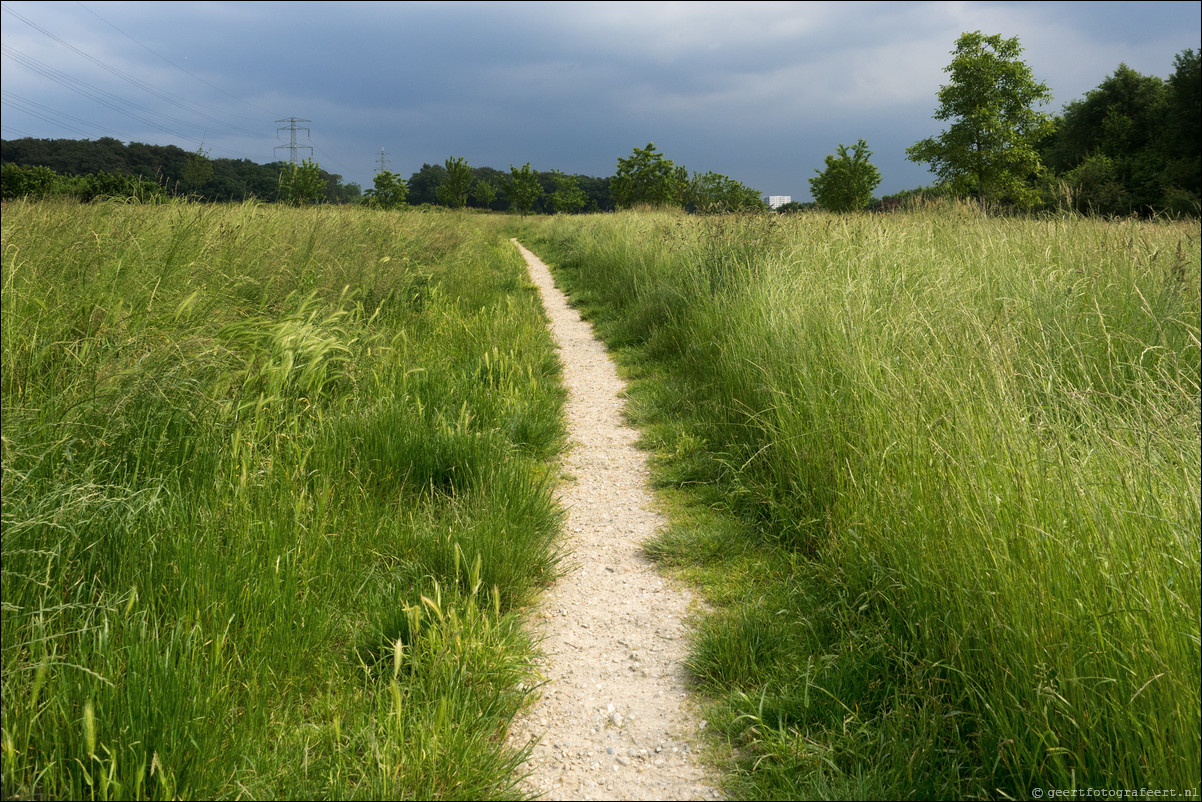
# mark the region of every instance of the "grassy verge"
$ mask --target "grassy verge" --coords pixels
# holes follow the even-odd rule
[[[516,754],[503,743],[530,657],[517,610],[555,570],[558,512],[550,496],[550,463],[563,442],[558,363],[524,266],[494,217],[243,206],[10,203],[3,211],[3,560],[0,774],[6,798],[357,798],[512,798]]]
[[[740,755],[731,791],[752,798],[921,798],[1028,797],[1034,789],[1162,789],[1180,797],[1199,786],[1200,618],[1199,243],[1196,224],[980,218],[966,209],[947,208],[897,216],[692,218],[652,213],[554,219],[532,226],[531,239],[634,377],[633,410],[657,456],[656,478],[674,501],[675,523],[650,549],[701,582],[717,609],[693,646],[692,669],[712,698],[709,714]]]

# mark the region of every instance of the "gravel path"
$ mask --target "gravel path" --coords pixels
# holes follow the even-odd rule
[[[720,798],[705,767],[695,757],[698,731],[705,726],[690,705],[683,662],[686,655],[684,622],[692,598],[660,575],[641,551],[641,543],[663,523],[651,504],[644,455],[634,447],[638,433],[622,421],[621,381],[604,347],[555,285],[545,264],[514,240],[526,259],[560,348],[568,397],[567,414],[573,446],[563,465],[567,478],[557,496],[567,512],[566,533],[567,573],[546,592],[532,624],[544,654],[542,697],[511,727],[511,742],[520,746],[535,737],[539,741],[526,765],[525,790],[554,799],[613,799],[664,800]]]

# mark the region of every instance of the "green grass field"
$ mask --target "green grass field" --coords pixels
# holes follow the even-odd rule
[[[3,438],[2,777],[5,798],[503,798],[517,795],[504,733],[523,696],[532,649],[522,633],[520,609],[555,572],[559,513],[551,499],[554,459],[563,443],[559,365],[522,261],[494,219],[330,207],[74,204],[5,204],[3,215]]]
[[[717,612],[701,624],[691,664],[710,700],[708,715],[732,743],[732,794],[753,798],[1028,798],[1034,789],[1164,789],[1180,797],[1199,787],[1200,568],[1199,240],[1197,223],[987,218],[953,205],[899,215],[702,218],[651,212],[546,220],[531,226],[530,238],[627,367],[635,416],[656,454],[656,479],[672,500],[674,524],[650,549],[704,587]]]
[[[892,215],[700,217],[658,212],[543,218],[331,207],[45,203],[3,206],[0,773],[5,798],[514,798],[519,755],[502,737],[523,700],[533,648],[520,630],[525,606],[557,570],[556,458],[564,444],[559,364],[512,234],[546,258],[633,379],[629,395],[673,523],[647,550],[701,587],[716,612],[700,622],[691,661],[719,747],[728,745],[729,794],[749,798],[1021,798],[1039,789],[1198,789],[1200,782],[1201,253],[1197,223],[982,217],[955,204]]]

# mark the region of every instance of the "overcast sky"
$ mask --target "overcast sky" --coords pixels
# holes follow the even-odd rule
[[[1202,3],[1194,2],[822,2],[537,3],[3,2],[2,136],[136,141],[208,149],[212,156],[268,162],[289,157],[289,118],[300,118],[298,139],[324,168],[368,188],[385,151],[387,168],[404,176],[451,156],[503,170],[529,162],[534,169],[610,176],[618,160],[650,142],[689,170],[720,172],[766,193],[809,200],[809,179],[838,144],[865,138],[883,178],[878,195],[933,182],[926,167],[905,161],[904,148],[942,129],[931,117],[956,38],[966,30],[1020,38],[1027,64],[1053,90],[1052,112],[1101,83],[1121,62],[1144,74],[1169,77],[1177,52],[1201,47]]]

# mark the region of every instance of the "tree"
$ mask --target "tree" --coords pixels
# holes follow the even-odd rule
[[[510,184],[508,190],[511,205],[524,216],[529,212],[534,203],[543,191],[536,174],[531,170],[528,162],[520,170],[511,164],[510,169]]]
[[[65,192],[63,178],[47,167],[38,165],[24,166],[5,161],[0,168],[0,196],[5,200],[9,200],[27,197],[33,199],[38,199]]]
[[[692,211],[720,213],[762,210],[765,206],[760,192],[724,175],[710,171],[703,174],[695,173],[688,182],[684,208]]]
[[[864,139],[859,139],[850,152],[844,144],[838,144],[835,155],[826,155],[824,171],[815,170],[818,175],[809,179],[812,195],[820,207],[835,212],[846,212],[862,209],[872,202],[873,192],[882,180],[878,169],[868,160],[871,155]]]
[[[46,140],[24,138],[16,140],[0,140],[4,163],[44,166],[66,177],[102,172],[147,178],[165,188],[169,194],[191,194],[201,190],[208,201],[242,201],[252,197],[268,200],[281,200],[281,173],[291,172],[292,166],[285,162],[259,164],[246,159],[211,158],[205,149],[190,153],[174,145],[151,145],[133,142],[123,146],[118,140],[107,139],[102,141]],[[340,184],[341,177],[319,169],[327,201],[344,202],[357,200],[361,192],[356,184]],[[110,163],[115,167],[96,167]]]
[[[1154,128],[1157,111],[1162,104],[1165,92],[1163,80],[1155,76],[1144,76],[1121,63],[1114,73],[1081,99],[1070,102],[1064,108],[1053,145],[1048,151],[1046,159],[1048,166],[1058,171],[1067,171],[1097,152],[1112,159],[1124,159],[1147,145]]]
[[[438,165],[423,164],[421,170],[412,174],[408,180],[408,199],[410,204],[416,205],[437,203],[437,189],[446,178],[446,170],[444,166]]]
[[[214,170],[213,164],[209,158],[209,152],[201,145],[195,153],[189,154],[182,177],[185,184],[193,191],[198,191],[213,178]]]
[[[1188,48],[1177,55],[1174,62],[1174,73],[1167,81],[1164,120],[1161,130],[1161,150],[1165,163],[1161,181],[1167,186],[1174,186],[1192,197],[1195,206],[1202,191],[1202,53]]]
[[[305,159],[301,165],[292,163],[284,167],[280,174],[279,187],[279,199],[290,205],[297,206],[316,202],[323,197],[326,189],[326,182],[322,177],[319,165],[311,159]]]
[[[474,199],[483,207],[488,209],[496,199],[498,192],[498,188],[490,180],[480,179],[475,182],[472,194]]]
[[[1131,206],[1131,198],[1111,158],[1101,153],[1087,158],[1063,176],[1064,183],[1070,191],[1069,199],[1073,207],[1080,212],[1108,215],[1117,215],[1129,213]]]
[[[580,187],[575,176],[569,176],[556,169],[553,173],[556,188],[551,198],[554,210],[558,213],[577,213],[588,203],[588,197]]]
[[[1049,102],[1052,96],[1046,84],[1035,80],[1029,67],[1018,58],[1022,51],[1017,38],[1005,39],[999,35],[985,36],[979,31],[964,34],[958,39],[952,63],[945,68],[952,80],[938,91],[939,106],[933,118],[953,122],[939,137],[924,139],[907,149],[908,160],[928,163],[940,180],[949,183],[958,191],[975,195],[983,207],[987,200],[1006,200],[1025,205],[1035,201],[1029,180],[1040,171],[1041,163],[1035,146],[1055,128],[1051,117],[1032,106]]]
[[[642,204],[663,206],[673,203],[679,193],[679,175],[675,164],[657,151],[652,142],[643,149],[634,148],[631,156],[625,159],[618,158],[617,171],[611,182],[611,192],[616,205],[620,208],[628,208]]]
[[[1125,214],[1136,208],[1145,208],[1158,201],[1161,193],[1159,182],[1163,162],[1154,145],[1161,129],[1165,92],[1164,82],[1159,77],[1142,75],[1121,63],[1113,74],[1082,98],[1066,104],[1055,136],[1044,150],[1045,163],[1065,180],[1072,190],[1074,203],[1079,210],[1111,214]]]
[[[463,208],[466,204],[467,199],[473,180],[473,171],[464,157],[452,157],[445,161],[446,174],[436,192],[436,196],[441,204],[454,208]]]
[[[376,174],[373,180],[374,187],[364,193],[366,204],[374,208],[387,209],[394,209],[404,207],[407,195],[407,187],[403,178],[399,175],[387,170],[383,170]]]

